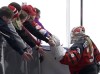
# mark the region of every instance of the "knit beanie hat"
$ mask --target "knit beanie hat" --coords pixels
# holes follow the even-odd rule
[[[14,14],[13,18],[15,18],[19,17],[18,10],[13,6],[9,5],[8,7],[12,10]]]
[[[36,9],[30,5],[22,5],[22,10],[23,10],[29,14],[29,15],[34,16],[36,15]]]

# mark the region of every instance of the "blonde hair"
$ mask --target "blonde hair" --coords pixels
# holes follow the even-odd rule
[[[20,15],[19,16],[21,20],[26,18],[27,16],[28,18],[28,14],[24,11],[22,10]]]

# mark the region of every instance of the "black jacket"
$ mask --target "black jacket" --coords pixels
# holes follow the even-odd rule
[[[27,48],[25,44],[21,38],[16,31],[13,25],[12,22],[10,24],[7,24],[2,18],[0,18],[0,31],[3,32],[4,34],[6,34],[6,35],[3,35],[4,38],[5,38],[9,45],[12,47],[13,49],[16,50],[19,54],[22,55],[25,49]],[[6,36],[7,35],[7,36]]]
[[[48,43],[49,40],[44,36],[34,27],[33,27],[29,21],[27,21],[23,23],[24,27],[32,34],[39,39],[44,41]]]
[[[36,46],[35,42],[32,40],[28,34],[26,34],[25,30],[21,29],[23,30],[19,30],[16,28],[17,33],[21,36],[21,37],[29,46],[33,48],[34,47]]]

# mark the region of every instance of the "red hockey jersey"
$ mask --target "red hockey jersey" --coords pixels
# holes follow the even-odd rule
[[[94,62],[94,60],[95,58],[98,63],[100,60],[100,54],[96,46],[90,39],[89,37],[83,37],[85,38],[81,38],[71,46],[68,52],[66,52],[66,53],[60,61],[63,65],[64,64],[69,65],[69,67],[71,74],[79,74],[80,71],[89,65],[93,64]],[[90,44],[89,39],[91,42]],[[91,44],[92,42],[92,46]]]

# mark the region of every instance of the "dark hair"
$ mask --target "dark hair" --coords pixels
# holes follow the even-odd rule
[[[0,8],[0,17],[3,17],[4,16],[8,18],[12,18],[14,13],[13,14],[12,10],[9,10],[11,9],[6,6],[4,6]]]
[[[36,9],[36,13],[40,13],[40,10],[38,8],[34,8]]]
[[[19,16],[21,20],[26,18],[28,15],[25,11],[22,10]]]
[[[21,7],[18,3],[14,2],[13,2],[8,5],[10,5],[15,7],[18,11],[19,13],[21,9]]]

